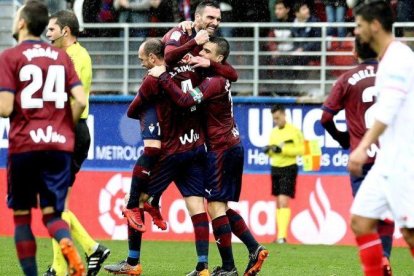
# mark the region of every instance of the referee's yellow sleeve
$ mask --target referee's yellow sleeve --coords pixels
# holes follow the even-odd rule
[[[89,96],[91,87],[92,77],[92,62],[90,56],[88,52],[85,48],[81,46],[79,42],[74,43],[74,44],[67,48],[66,52],[71,58],[75,68],[75,70],[79,78],[82,83],[86,98],[87,98],[87,104],[85,109],[81,116],[82,119],[87,119],[89,112]]]

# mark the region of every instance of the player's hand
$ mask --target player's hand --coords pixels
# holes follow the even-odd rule
[[[362,174],[362,168],[368,158],[367,152],[365,148],[361,146],[359,146],[350,154],[348,164],[348,170],[352,175],[357,176],[361,176]]]
[[[273,151],[275,153],[281,153],[282,152],[282,148],[276,145],[272,145],[271,147],[271,151]]]
[[[166,72],[166,66],[164,65],[159,65],[161,66],[156,66],[148,70],[148,75],[158,78],[162,73]]]
[[[281,153],[282,151],[281,147],[280,147],[276,145],[270,145],[266,146],[262,148],[263,152],[267,154],[271,151],[275,153]]]
[[[207,30],[202,30],[198,31],[194,39],[195,39],[196,43],[199,45],[201,45],[209,41],[209,36]]]
[[[211,60],[198,56],[193,56],[189,61],[189,65],[190,63],[193,67],[194,68],[201,67],[206,68],[210,67],[211,62],[209,61]]]
[[[184,64],[189,64],[191,60],[194,56],[192,54],[188,53],[181,59],[181,60],[180,62]]]
[[[188,34],[190,37],[192,34],[192,29],[194,26],[194,22],[190,21],[183,21],[179,23],[178,26],[183,32]]]
[[[270,146],[266,146],[262,148],[262,151],[267,154],[268,154],[270,150]]]

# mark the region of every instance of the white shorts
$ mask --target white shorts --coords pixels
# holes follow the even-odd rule
[[[351,208],[351,213],[357,215],[368,218],[377,219],[383,219],[386,213],[391,212],[391,213],[396,224],[399,228],[414,228],[414,171],[404,172],[392,172],[385,175],[374,165],[362,183],[360,188],[357,193]]]

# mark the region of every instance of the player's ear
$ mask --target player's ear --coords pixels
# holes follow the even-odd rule
[[[223,61],[224,57],[223,55],[218,55],[217,60],[216,61],[220,63]]]

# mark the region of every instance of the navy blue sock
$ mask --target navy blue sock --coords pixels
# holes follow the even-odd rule
[[[128,225],[128,247],[129,249],[128,254],[127,263],[133,266],[137,265],[139,263],[140,259],[140,253],[142,241],[142,232],[136,230]],[[143,209],[139,209],[141,213],[141,216],[143,220],[143,222],[145,222],[144,217],[144,211]]]
[[[377,227],[379,236],[380,236],[381,241],[383,248],[383,255],[387,257],[388,258],[390,258],[393,240],[393,235],[395,227],[395,225],[393,221],[387,220],[380,220]]]
[[[158,160],[161,153],[161,149],[157,148],[149,147],[145,147],[142,155],[137,160],[133,170],[133,175],[131,183],[130,193],[130,197],[127,204],[127,208],[130,209],[137,208],[139,204],[139,196],[142,191],[146,190],[146,186],[150,178],[151,171]]]
[[[258,243],[251,233],[244,220],[237,212],[229,208],[226,212],[227,216],[229,220],[232,232],[245,244],[248,249],[249,252],[251,253],[255,251],[259,245]]]
[[[54,213],[55,214],[49,214],[43,215],[42,220],[44,224],[47,228],[50,236],[52,237],[58,242],[63,238],[67,238],[71,240],[72,240],[68,224],[58,215]]]
[[[14,215],[14,219],[15,229],[14,237],[17,254],[21,267],[25,275],[37,275],[36,252],[36,241],[30,226],[31,222],[31,214],[26,215]]]
[[[232,235],[231,229],[227,215],[225,215],[212,220],[213,232],[216,242],[222,261],[222,268],[227,271],[231,270],[235,267],[232,249],[231,237]]]
[[[207,267],[208,261],[208,257],[209,235],[209,224],[207,214],[206,212],[194,215],[191,217],[194,229],[195,237],[195,242],[198,259],[196,270],[200,271]]]

